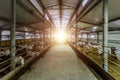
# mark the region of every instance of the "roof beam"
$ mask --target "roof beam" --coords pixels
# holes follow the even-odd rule
[[[40,14],[42,17],[43,19],[44,17],[40,11],[32,4],[30,0],[29,3],[31,3],[31,5],[36,8],[36,9]],[[41,3],[40,4],[40,7],[42,7],[44,10],[43,6],[41,6],[41,5],[44,5],[40,2],[37,4]],[[46,18],[45,21],[48,23],[46,24],[50,24],[48,20]],[[50,20],[49,16],[48,17]],[[42,21],[43,21],[43,20],[42,19]]]
[[[120,17],[115,18],[108,21],[111,22],[115,21],[120,20]]]
[[[40,5],[44,10],[47,15],[48,15],[49,19],[53,25],[54,23],[53,22],[47,9],[44,5],[41,0],[39,0]]]
[[[99,23],[95,24],[97,23],[92,23],[87,21],[79,20],[79,22],[83,22],[84,23],[93,25],[98,26],[102,26],[103,22]],[[119,20],[120,20],[120,17],[119,17],[109,20],[109,23],[112,22]]]
[[[76,12],[80,6],[82,1],[84,0],[79,0],[79,3],[78,3],[76,8],[73,13],[69,21],[67,26],[70,26],[68,25],[72,22],[71,21],[76,13]]]
[[[101,25],[98,23],[92,23],[87,21],[79,20],[79,22],[80,22],[92,25],[99,26]]]
[[[112,22],[119,20],[120,20],[120,17],[119,17],[109,20],[109,23]],[[103,22],[102,22],[100,23],[99,24],[99,25],[103,25]]]
[[[21,1],[19,0],[17,0],[17,3],[24,9],[30,13],[28,14],[30,14],[37,18],[38,19],[40,20],[38,22],[42,21],[41,17],[40,19],[39,16],[36,15],[33,10],[32,10]],[[48,24],[50,23],[46,20]],[[42,15],[41,15],[42,17],[44,16]],[[29,0],[29,2],[30,2],[30,1]]]
[[[59,14],[60,16],[60,27],[62,30],[62,0],[58,0],[60,9],[59,13],[60,12]]]
[[[85,13],[84,12],[87,9],[88,6],[87,7],[85,7],[86,9],[83,10],[82,8],[82,11],[78,15],[82,15],[80,17],[77,18],[78,22],[83,17],[88,14],[90,11],[93,10],[102,0],[99,0],[88,10]],[[73,20],[73,22],[71,22],[72,18],[70,20],[69,24],[71,23],[72,24],[74,23],[75,20]],[[74,15],[75,13],[71,16],[74,17]],[[88,24],[88,22],[86,22],[84,21],[84,23],[87,23]],[[91,2],[89,2],[89,5]],[[91,24],[90,22],[89,24]],[[100,25],[99,23],[98,25]],[[83,0],[82,0],[83,1]],[[84,14],[83,13],[84,13]],[[83,22],[83,21],[82,22]]]
[[[120,20],[120,17],[119,17],[109,20],[109,23],[112,22],[119,20]],[[104,24],[102,23],[104,22],[100,23],[100,25]]]
[[[65,4],[61,4],[64,6],[75,8],[77,7],[70,5],[72,6]]]
[[[70,7],[66,7],[68,8],[62,8],[62,10],[74,10],[74,8]],[[47,10],[59,10],[59,8],[49,7],[51,8],[47,8]]]
[[[56,5],[48,6],[47,5],[46,9],[54,7],[60,5],[58,4],[54,4]],[[71,7],[73,9],[77,8],[76,7],[63,4],[61,5],[64,6]]]
[[[56,5],[48,6],[47,5],[46,9],[52,7],[58,6],[58,4],[54,4]]]
[[[85,9],[84,11],[82,11],[82,15],[80,11],[79,15],[81,15],[80,17],[79,16],[77,20],[79,20],[84,17],[85,15],[87,15],[90,11],[92,11],[102,0],[97,0],[97,2],[90,9],[85,12],[84,11],[86,10],[86,9],[90,7],[87,6],[87,8]],[[84,13],[83,13],[84,12]]]
[[[120,31],[120,28],[112,28],[112,27],[108,30],[111,31]]]
[[[40,17],[36,15],[33,10],[32,10],[21,1],[19,0],[17,0],[17,3],[25,10],[30,14],[38,19],[42,20],[40,19],[42,18],[38,18]]]
[[[33,29],[33,30],[37,30],[37,28],[33,28],[32,26],[28,25],[18,25],[17,28],[27,27]]]
[[[6,18],[2,16],[0,16],[0,21],[10,22],[10,19]]]
[[[17,26],[17,28],[26,26],[27,27],[32,24],[40,23],[38,22],[40,21],[28,24],[18,23],[16,24],[21,26]],[[10,20],[6,18],[2,17],[0,17],[0,20],[3,21],[4,21],[8,23],[10,22]],[[2,29],[7,26],[10,26],[10,24],[9,24],[2,26],[3,28]],[[35,28],[32,27],[32,29],[35,29]],[[30,26],[29,28],[31,28]],[[4,30],[5,30],[5,29],[4,28]],[[38,29],[36,29],[36,30],[37,30]]]
[[[16,29],[17,32],[25,32],[32,33],[32,31],[28,31],[18,30]],[[2,29],[0,28],[1,31],[7,31],[5,30],[10,31],[10,28]]]

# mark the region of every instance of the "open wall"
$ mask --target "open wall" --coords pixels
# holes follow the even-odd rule
[[[108,38],[108,46],[119,48],[120,48],[120,31],[111,31],[110,33],[109,31]],[[98,34],[97,36],[97,33],[92,33],[88,35],[89,41],[89,42],[94,43],[98,43],[97,38]],[[102,34],[104,33],[99,33],[99,44],[102,45],[102,39],[103,35]],[[86,40],[87,40],[86,37],[87,38],[86,34],[84,34],[82,38],[84,38]]]

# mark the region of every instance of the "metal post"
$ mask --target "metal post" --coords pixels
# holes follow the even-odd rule
[[[72,34],[71,29],[70,27],[69,32],[70,43],[72,43]]]
[[[70,44],[72,39],[72,38],[70,29],[67,31],[69,31],[68,36]]]
[[[39,40],[41,40],[41,33],[39,31]]]
[[[73,37],[72,36],[72,32],[70,28],[70,42],[72,42]]]
[[[35,42],[36,45],[36,31],[34,31],[34,39],[33,39]]]
[[[77,9],[76,12],[76,32],[75,36],[76,44],[76,49],[77,47]]]
[[[53,23],[51,26],[51,41],[53,38]]]
[[[81,31],[81,36],[82,46],[83,44],[83,35],[82,37],[83,33]],[[81,51],[83,54],[83,48],[81,46]]]
[[[15,40],[16,34],[15,36],[16,26],[16,0],[11,0],[11,23],[10,30],[11,28],[10,33],[10,44],[11,48],[10,51],[11,55],[10,53],[11,57],[11,70],[15,69],[15,64],[14,59],[16,51],[16,46],[15,48],[16,43],[15,45]]]
[[[35,41],[35,30],[33,33],[33,41]]]
[[[2,31],[0,31],[0,49],[2,46]]]
[[[83,40],[84,42],[84,32],[82,35]]]
[[[83,39],[83,35],[82,37],[83,33],[81,33],[81,42]]]
[[[26,41],[25,42],[26,37],[26,32],[24,32],[24,44]]]
[[[99,32],[97,32],[97,43],[99,46]]]
[[[43,46],[46,46],[44,45],[45,39],[45,12],[44,10],[43,21]]]
[[[82,42],[84,41],[84,33],[82,33]],[[82,44],[83,44],[84,43],[82,43]]]
[[[89,34],[87,32],[87,43],[89,43],[89,36],[88,38]]]
[[[104,44],[103,49],[103,67],[106,72],[108,72],[108,52],[107,54],[108,51],[106,47],[107,45],[108,47],[108,0],[103,0],[103,13],[104,17],[103,15],[104,22],[104,26],[103,35],[103,46]]]
[[[69,37],[70,35],[70,42],[72,45],[72,34],[71,31]]]
[[[50,30],[50,39],[52,39],[52,25],[51,23]]]

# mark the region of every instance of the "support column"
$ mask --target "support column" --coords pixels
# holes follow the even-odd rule
[[[36,44],[36,31],[34,31],[34,40]]]
[[[97,43],[99,46],[99,32],[97,32]]]
[[[69,31],[68,37],[70,44],[72,41],[71,30],[69,28],[68,32]]]
[[[50,39],[52,39],[52,25],[51,23],[50,30]]]
[[[33,34],[34,39],[33,39],[35,42],[35,30]]]
[[[84,32],[82,35],[82,43],[83,45],[84,37]]]
[[[26,43],[25,38],[26,40],[26,32],[24,32],[24,45]]]
[[[40,39],[41,41],[41,32],[39,32]]]
[[[50,42],[52,38],[51,33],[51,25],[50,27],[50,32],[49,36]]]
[[[82,41],[81,45],[82,44],[83,45],[83,33],[81,31],[80,35],[81,33],[81,40],[79,41]],[[82,54],[84,49],[82,48],[81,48],[81,49]]]
[[[2,46],[2,31],[0,31],[0,49]]]
[[[89,34],[87,32],[87,43],[89,43]]]
[[[82,46],[84,42],[83,43],[84,39],[84,36],[83,38],[84,33],[81,34],[82,42]]]
[[[12,59],[11,60],[11,70],[15,69],[15,65],[14,58],[16,53],[16,49],[15,44],[16,46],[15,41],[16,34],[15,36],[16,26],[16,0],[11,0],[11,20],[10,33],[10,48],[11,46],[10,52],[11,54],[10,55]]]
[[[43,21],[43,46],[46,46],[44,45],[45,43],[44,44],[45,40],[45,12],[44,10]]]
[[[75,45],[77,49],[77,10],[76,12],[76,30],[75,37],[76,45]]]
[[[81,41],[83,41],[83,33],[81,31]]]
[[[72,39],[73,40],[71,28],[70,29],[70,43],[72,43]]]
[[[108,0],[103,0],[103,16],[104,14],[103,19],[104,19],[103,22],[104,20],[104,24],[103,37],[103,67],[106,72],[108,72],[108,51],[106,47],[107,45],[108,47]]]

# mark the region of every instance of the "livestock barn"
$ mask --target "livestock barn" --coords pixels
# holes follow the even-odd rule
[[[0,0],[0,80],[120,80],[120,0]]]

